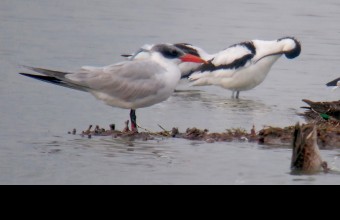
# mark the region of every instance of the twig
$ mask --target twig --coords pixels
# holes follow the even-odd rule
[[[155,133],[151,131],[143,127],[142,127],[138,124],[137,123],[137,127],[142,129],[151,134],[153,134]]]
[[[158,124],[157,124],[169,137],[171,135],[169,131],[168,131],[160,125]]]

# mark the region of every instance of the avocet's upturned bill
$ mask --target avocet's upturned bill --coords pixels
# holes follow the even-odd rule
[[[300,55],[301,49],[301,43],[292,37],[285,37],[273,41],[255,40],[240,43],[233,45],[226,49],[216,54],[208,63],[200,65],[198,68],[189,78],[193,86],[216,85],[232,91],[232,98],[236,92],[236,98],[239,98],[240,91],[244,91],[252,89],[264,81],[272,66],[283,54],[289,59],[292,59]]]
[[[152,46],[149,52],[149,57],[141,60],[132,60],[106,66],[102,67],[83,66],[79,71],[73,72],[64,72],[32,67],[25,67],[44,75],[38,75],[27,73],[19,73],[21,74],[36,79],[77,90],[89,92],[98,99],[103,101],[108,105],[127,109],[131,109],[130,113],[131,125],[131,130],[137,132],[137,128],[135,110],[139,108],[147,107],[166,100],[174,91],[180,79],[181,75],[178,64],[182,62],[194,62],[201,63],[206,62],[199,57],[184,53],[182,50],[170,45],[160,44]]]

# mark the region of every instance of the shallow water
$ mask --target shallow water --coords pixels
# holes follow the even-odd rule
[[[253,124],[258,130],[267,125],[278,126],[288,126],[304,120],[296,115],[304,104],[301,99],[305,98],[317,101],[331,101],[340,99],[340,91],[333,91],[323,86],[326,82],[339,77],[340,37],[340,4],[337,0],[323,1],[292,1],[276,2],[267,0],[255,1],[205,1],[199,0],[177,1],[133,1],[118,0],[86,1],[73,0],[67,1],[19,0],[0,2],[0,62],[1,66],[0,91],[0,184],[339,184],[339,174],[291,175],[290,170],[291,149],[286,146],[264,146],[251,143],[208,143],[174,139],[159,138],[149,141],[132,141],[102,137],[86,138],[66,133],[74,128],[86,129],[89,124],[107,126],[113,122],[121,130],[128,115],[127,110],[106,106],[89,94],[55,86],[32,80],[16,74],[23,70],[19,64],[73,71],[83,65],[105,65],[121,61],[120,54],[132,52],[145,43],[174,42],[188,42],[202,47],[212,53],[244,40],[257,39],[273,40],[285,36],[294,36],[302,42],[302,54],[292,61],[282,58],[275,64],[264,82],[253,90],[241,93],[241,100],[230,99],[231,92],[217,87],[189,87],[185,81],[181,82],[176,93],[166,101],[137,111],[138,121],[142,126],[154,131],[160,131],[158,124],[167,129],[178,127],[182,132],[188,127],[208,128],[210,132],[220,132],[230,128],[242,128],[250,130]],[[336,169],[340,168],[339,150],[321,150],[323,158]]]

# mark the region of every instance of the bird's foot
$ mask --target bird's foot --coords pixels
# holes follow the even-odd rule
[[[131,124],[131,132],[136,133],[138,133],[137,124],[136,125],[133,121]]]

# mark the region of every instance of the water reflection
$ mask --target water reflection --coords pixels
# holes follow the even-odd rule
[[[219,108],[227,110],[233,112],[250,112],[255,111],[264,113],[272,110],[271,106],[265,104],[262,100],[250,99],[236,99],[217,94],[218,93],[212,93],[202,90],[176,90],[173,96],[175,98],[174,102],[179,102],[190,103],[190,105],[193,103],[197,103],[208,109]]]
[[[132,166],[130,159],[134,158],[135,162],[132,162],[137,166],[145,163],[150,164],[156,159],[165,160],[166,163],[171,163],[172,159],[172,154],[176,152],[176,148],[170,148],[171,144],[171,140],[167,140],[163,138],[156,138],[153,140],[142,141],[144,140],[134,140],[127,138],[115,138],[111,136],[93,136],[90,140],[86,137],[78,137],[78,135],[68,135],[66,137],[51,141],[50,140],[44,141],[34,141],[24,143],[28,146],[32,146],[35,150],[37,154],[48,155],[52,156],[63,155],[63,157],[74,155],[85,158],[94,154],[101,157],[118,159],[121,163],[125,164],[128,163]]]
[[[148,141],[140,140],[135,140],[131,138],[120,138],[122,137],[115,138],[111,136],[107,136],[101,137],[95,136],[90,140],[86,138],[80,139],[70,140],[72,146],[76,146],[80,147],[96,149],[100,153],[107,156],[111,157],[119,155],[122,156],[127,154],[130,155],[137,155],[147,157],[151,156],[152,157],[156,156],[157,157],[162,157],[169,152],[166,147],[166,143],[164,143],[163,138],[157,138],[157,137],[153,140],[146,140]]]

